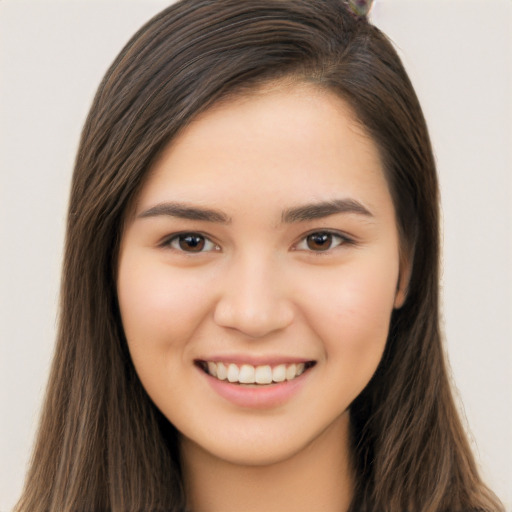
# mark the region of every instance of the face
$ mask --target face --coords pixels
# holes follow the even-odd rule
[[[359,127],[347,105],[334,94],[305,85],[270,88],[220,105],[199,116],[166,150],[154,166],[124,227],[118,270],[118,295],[124,329],[135,368],[150,398],[186,439],[215,457],[240,464],[266,464],[290,458],[338,425],[348,425],[349,406],[373,376],[385,347],[392,309],[401,305],[404,297],[400,287],[399,242],[393,205],[375,145]]]

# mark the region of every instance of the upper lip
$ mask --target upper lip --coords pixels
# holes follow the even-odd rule
[[[265,366],[263,365],[276,366],[282,364],[294,364],[314,362],[314,359],[301,357],[278,355],[270,356],[261,356],[237,354],[215,354],[195,359],[198,362],[213,362],[232,363],[237,365],[246,364],[254,366]]]

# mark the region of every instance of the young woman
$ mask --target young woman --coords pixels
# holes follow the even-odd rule
[[[169,7],[142,28],[118,56],[100,86],[83,131],[73,179],[69,211],[59,337],[34,456],[18,511],[377,511],[497,511],[503,508],[480,479],[452,398],[439,331],[438,302],[438,195],[434,160],[420,106],[399,59],[389,42],[353,5],[339,0],[184,0]]]

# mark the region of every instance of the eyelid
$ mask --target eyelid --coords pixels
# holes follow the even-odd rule
[[[335,249],[340,246],[349,244],[351,245],[355,244],[355,240],[344,233],[336,230],[330,229],[315,229],[301,236],[298,242],[293,245],[292,250],[296,250],[303,251],[317,255],[327,254],[331,252]],[[310,249],[306,246],[302,248],[299,247],[300,244],[306,244],[308,237],[315,234],[327,234],[331,235],[340,239],[340,242],[332,247],[329,247],[328,249],[316,251]]]
[[[181,231],[165,236],[162,240],[158,245],[163,248],[171,249],[172,250],[185,255],[190,255],[206,253],[220,251],[220,246],[209,236],[199,231]],[[179,241],[179,238],[187,235],[196,236],[202,237],[207,244],[211,244],[211,247],[208,249],[204,249],[196,252],[194,251],[185,251],[179,247],[175,247],[171,244],[175,241]]]
[[[349,244],[353,245],[355,242],[353,238],[340,231],[329,229],[315,229],[303,234],[297,242],[292,245],[292,250],[297,250],[315,254],[316,255],[327,254],[338,247],[344,245]],[[221,251],[219,244],[212,240],[211,236],[199,231],[181,231],[165,236],[158,245],[163,248],[167,248],[186,255],[190,255]],[[308,237],[315,234],[329,234],[339,239],[339,243],[327,249],[317,251],[310,249],[306,246],[300,247],[301,244],[306,244]],[[179,247],[173,247],[173,242],[178,241],[180,237],[186,236],[189,235],[202,237],[209,246],[209,248],[198,251],[188,251],[184,250]]]

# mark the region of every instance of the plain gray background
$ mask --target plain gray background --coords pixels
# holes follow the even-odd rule
[[[473,444],[485,478],[512,511],[512,35],[512,1],[504,0],[377,0],[371,19],[394,40],[413,81],[427,117],[438,162],[442,192],[444,224],[443,295],[446,345]],[[0,0],[0,511],[10,510],[19,495],[35,431],[54,343],[61,259],[68,189],[81,126],[101,76],[126,41],[143,22],[171,2],[160,0]]]

